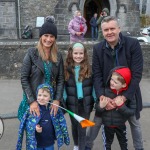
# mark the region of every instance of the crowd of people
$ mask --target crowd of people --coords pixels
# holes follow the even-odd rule
[[[70,22],[68,28],[70,35],[70,39],[72,43],[68,48],[68,52],[65,60],[64,61],[56,43],[57,37],[57,29],[54,17],[47,17],[45,22],[39,30],[39,40],[37,46],[30,48],[24,58],[21,73],[21,82],[23,90],[23,97],[18,110],[18,117],[20,121],[16,150],[21,150],[24,131],[26,131],[26,150],[54,150],[54,144],[57,140],[58,150],[63,144],[70,145],[70,136],[68,132],[67,125],[63,112],[59,106],[63,103],[66,108],[72,112],[84,118],[89,119],[95,103],[95,109],[96,109],[93,121],[95,122],[95,126],[89,128],[88,132],[70,115],[72,134],[74,145],[73,150],[91,150],[101,127],[102,127],[103,141],[105,150],[111,150],[111,145],[113,142],[114,134],[116,134],[121,150],[128,150],[126,130],[125,122],[128,121],[130,125],[132,135],[134,150],[144,150],[140,123],[139,121],[142,108],[142,99],[139,84],[142,77],[143,61],[141,48],[138,40],[130,37],[123,36],[121,33],[119,24],[117,18],[109,15],[108,9],[103,9],[99,19],[95,13],[90,22],[92,29],[92,36],[93,40],[99,38],[98,34],[102,34],[104,39],[93,46],[92,67],[89,62],[87,48],[82,42],[87,29],[86,22],[82,16],[80,11],[76,11],[74,17]],[[100,26],[99,33],[97,29],[98,24]]]

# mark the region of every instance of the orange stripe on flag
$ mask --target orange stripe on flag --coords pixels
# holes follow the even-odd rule
[[[94,126],[95,124],[95,123],[91,121],[84,119],[86,120],[82,120],[80,123],[82,127],[82,128]]]

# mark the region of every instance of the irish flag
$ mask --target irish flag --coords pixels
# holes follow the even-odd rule
[[[80,116],[72,112],[71,111],[64,108],[60,106],[53,103],[48,102],[51,104],[61,108],[62,109],[64,109],[66,111],[74,118],[81,124],[82,128],[90,127],[95,125],[95,123]]]

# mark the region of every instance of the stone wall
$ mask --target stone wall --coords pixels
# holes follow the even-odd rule
[[[33,38],[38,38],[38,33],[39,29],[37,28],[36,27],[36,18],[39,17],[45,17],[49,15],[54,15],[54,9],[58,2],[58,0],[27,0],[29,1],[25,0],[20,0],[20,10],[21,14],[20,12],[21,19],[20,17],[21,21],[21,29],[23,30],[26,25],[29,25],[33,27]]]
[[[7,0],[3,1],[0,1],[0,39],[17,39],[17,34],[16,19],[16,5],[15,0]]]
[[[137,35],[139,33],[140,29],[140,12],[138,6],[135,2],[136,1],[126,0],[119,0],[117,4],[117,12],[116,14],[117,16],[120,20],[121,30],[125,32],[125,31],[129,32],[134,35]]]
[[[86,0],[78,1],[80,0],[26,0],[0,0],[0,39],[16,39],[20,37],[23,30],[26,25],[29,25],[33,27],[33,38],[36,39],[39,37],[38,34],[39,28],[36,28],[36,21],[37,17],[45,17],[49,15],[54,15],[56,19],[56,23],[58,30],[58,38],[60,41],[64,41],[69,40],[68,25],[69,22],[72,17],[72,11],[78,9],[77,5],[79,2],[80,6],[81,12],[85,12],[84,8]],[[134,0],[109,0],[111,11],[110,9],[111,15],[117,15],[120,19],[122,30],[123,31],[128,31],[133,34],[131,35],[136,35],[136,32],[139,31],[140,24],[139,23],[140,19],[139,14],[140,16],[139,11],[136,4]],[[101,0],[99,0],[100,3]]]
[[[54,10],[55,17],[58,31],[58,37],[59,41],[66,41],[68,40],[69,42],[69,37],[68,26],[69,22],[73,16],[72,17],[72,13],[68,11],[68,6],[70,2],[70,1],[63,0],[59,0],[59,1],[56,6]]]
[[[15,42],[0,42],[0,79],[19,79],[20,77],[20,71],[22,64],[23,59],[26,53],[28,48],[31,47],[35,46],[37,43],[38,42],[23,42],[17,41]],[[150,77],[150,44],[141,44],[142,48],[144,60],[144,65],[143,76],[146,77]],[[69,46],[69,42],[58,42],[59,49],[62,53],[64,58],[64,60],[66,55],[68,46]],[[92,50],[93,44],[96,44],[92,42],[85,42],[86,46],[89,51],[88,51],[90,62],[91,64]]]

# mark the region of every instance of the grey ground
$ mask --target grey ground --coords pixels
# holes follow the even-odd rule
[[[17,139],[17,135],[19,123],[18,119],[10,117],[16,116],[17,110],[18,107],[22,97],[22,91],[21,87],[20,82],[19,80],[0,80],[0,117],[2,117],[4,121],[4,126],[5,128],[3,137],[0,140],[0,150],[15,150],[15,147]],[[145,150],[150,150],[150,128],[149,130],[150,125],[150,121],[149,117],[150,113],[150,102],[149,98],[150,94],[150,79],[142,79],[141,83],[140,84],[142,92],[143,102],[144,108],[142,112],[141,113],[141,118],[140,120],[142,128],[143,136],[143,141]],[[72,150],[73,148],[73,143],[71,133],[71,129],[70,120],[68,116],[68,114],[65,115],[66,118],[71,139],[71,143],[69,147],[64,146],[63,145],[62,150]],[[101,130],[96,140],[95,141],[93,150],[101,150],[103,149],[103,145],[101,135]],[[128,136],[128,144],[129,150],[134,150],[133,147],[131,135],[130,130],[128,123],[127,122]],[[116,137],[112,146],[112,150],[120,150]],[[94,111],[93,111],[91,115],[91,120],[93,119]],[[23,147],[25,147],[25,144],[23,144]]]

